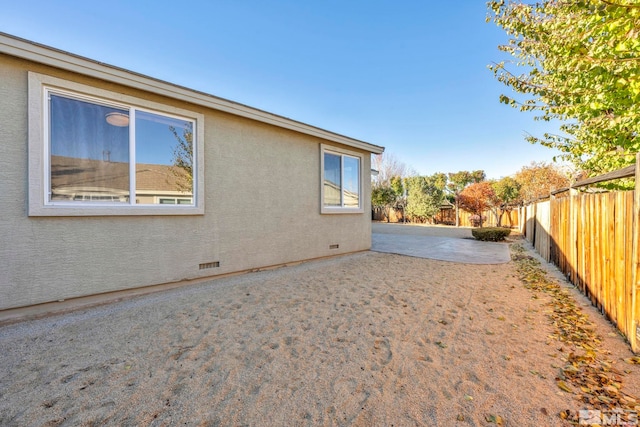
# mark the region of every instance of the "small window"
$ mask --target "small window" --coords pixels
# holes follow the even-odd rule
[[[322,204],[321,213],[348,213],[363,212],[361,196],[361,170],[362,156],[352,153],[335,149],[333,147],[322,146],[322,188],[321,192]]]
[[[202,174],[198,159],[201,143],[202,116],[179,109],[104,91],[30,72],[30,104],[40,100],[41,109],[31,109],[30,116],[30,173],[42,176],[30,182],[43,184],[30,187],[29,215],[74,215],[203,214],[201,199]],[[59,82],[64,82],[67,87],[61,88]],[[87,95],[88,90],[97,94]]]

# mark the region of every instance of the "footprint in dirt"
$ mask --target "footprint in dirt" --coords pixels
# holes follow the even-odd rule
[[[372,351],[373,358],[373,362],[370,367],[371,370],[378,370],[382,368],[390,362],[392,358],[392,353],[390,343],[388,338],[384,337],[382,338],[377,338],[375,339]]]
[[[352,422],[364,408],[364,406],[370,395],[369,393],[363,390],[362,386],[358,386],[357,382],[352,379],[338,379],[332,386],[334,396],[336,405],[332,407],[333,415],[339,417],[348,424]]]

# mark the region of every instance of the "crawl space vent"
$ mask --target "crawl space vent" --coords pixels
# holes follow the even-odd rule
[[[216,268],[220,266],[220,263],[217,261],[214,262],[206,263],[199,264],[199,268],[200,270],[212,268]]]
[[[338,249],[339,247],[339,245],[337,244],[332,244],[334,245],[330,245],[329,248],[330,249]]]

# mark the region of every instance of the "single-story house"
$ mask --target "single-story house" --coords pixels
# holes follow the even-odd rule
[[[380,154],[384,148],[277,115],[8,35],[0,32],[0,310],[228,274],[369,249],[371,244],[370,205],[370,154]]]

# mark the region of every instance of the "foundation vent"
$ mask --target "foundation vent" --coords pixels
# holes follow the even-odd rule
[[[199,268],[200,270],[212,268],[216,268],[220,266],[220,263],[217,261],[213,262],[199,264]]]
[[[337,249],[339,248],[339,244],[332,244],[334,245],[329,245],[329,249]]]

